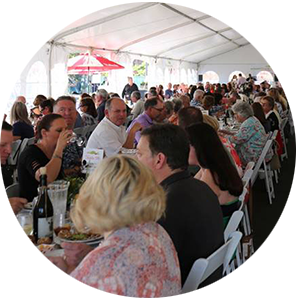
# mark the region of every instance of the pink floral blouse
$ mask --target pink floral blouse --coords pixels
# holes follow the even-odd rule
[[[179,294],[181,289],[181,281],[179,264],[177,254],[173,244],[170,238],[164,229],[158,223],[150,222],[120,229],[114,232],[100,245],[87,255],[78,267],[70,275],[80,281],[100,290],[115,294],[133,297],[165,297]]]

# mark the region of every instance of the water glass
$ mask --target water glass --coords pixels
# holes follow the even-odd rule
[[[69,184],[71,184],[67,181],[62,180],[58,180],[48,185],[48,193],[53,206],[54,216],[53,224],[55,228],[61,224],[64,223],[65,219],[66,210],[67,204],[67,199]]]
[[[27,210],[22,210],[17,216],[17,218],[21,226],[27,235],[29,235],[32,233],[33,227],[33,221],[32,212]]]

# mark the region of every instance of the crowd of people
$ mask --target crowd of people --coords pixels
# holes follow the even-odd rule
[[[94,172],[88,177],[81,189],[72,213],[72,220],[77,229],[90,228],[93,232],[104,236],[104,242],[95,249],[85,244],[62,243],[66,256],[51,258],[52,262],[75,278],[92,286],[112,293],[138,297],[159,297],[179,294],[193,264],[196,259],[208,256],[219,248],[224,242],[223,232],[229,218],[240,205],[238,198],[243,192],[242,174],[248,163],[257,161],[267,140],[269,132],[279,129],[282,114],[289,108],[282,87],[272,88],[266,81],[257,86],[252,77],[243,80],[240,76],[225,84],[215,84],[179,85],[170,83],[165,91],[162,85],[150,88],[143,98],[131,77],[120,96],[102,89],[92,95],[82,94],[79,100],[79,112],[76,108],[76,99],[71,96],[62,96],[55,100],[39,94],[34,101],[34,107],[28,115],[25,97],[18,97],[11,110],[11,125],[3,121],[1,137],[1,165],[5,166],[13,140],[35,137],[35,143],[27,147],[21,154],[17,169],[20,188],[20,198],[9,198],[12,208],[16,214],[37,195],[37,191],[41,167],[47,166],[48,183],[69,176],[80,176],[83,148],[70,141],[74,128],[97,125],[86,143],[87,148],[104,149],[105,156]],[[219,124],[228,119],[234,120],[240,124],[239,130],[235,133],[219,128]],[[222,270],[218,269],[201,286],[207,285],[221,278]],[[136,157],[121,156],[121,148],[136,149]],[[270,149],[266,159],[271,160],[274,152]]]

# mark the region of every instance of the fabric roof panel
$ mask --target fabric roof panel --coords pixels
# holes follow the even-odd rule
[[[170,52],[165,53],[166,56],[174,57],[178,57],[180,59],[186,59],[196,52],[200,52],[208,50],[212,48],[223,44],[228,41],[222,37],[218,35],[215,35],[208,38],[187,45],[177,49],[173,50]]]
[[[64,38],[63,41],[67,43],[78,44],[84,44],[88,46],[103,48],[103,47],[108,48],[118,49],[129,42],[155,33],[163,29],[167,29],[175,24],[180,24],[186,22],[187,20],[181,16],[165,8],[159,9],[158,5],[157,6],[149,7],[148,9],[132,13],[126,15],[118,18],[117,20],[107,21],[99,25],[81,31]],[[106,42],[99,42],[100,39]],[[91,39],[94,39],[93,44],[92,43]],[[121,27],[120,24],[124,24]]]
[[[125,49],[126,50],[134,52],[138,52],[147,50],[147,52],[151,52],[153,55],[162,54],[169,51],[167,49],[172,49],[178,47],[182,47],[181,45],[189,44],[190,42],[205,38],[209,35],[211,36],[211,32],[208,30],[197,25],[193,23],[189,25],[183,26],[171,34],[171,32],[167,32],[155,37],[149,39],[140,43],[133,45]]]

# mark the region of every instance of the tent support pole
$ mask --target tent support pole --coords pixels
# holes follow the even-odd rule
[[[48,97],[52,97],[52,82],[51,75],[52,61],[52,57],[53,43],[48,43],[50,44],[49,53],[49,60],[48,77]]]

